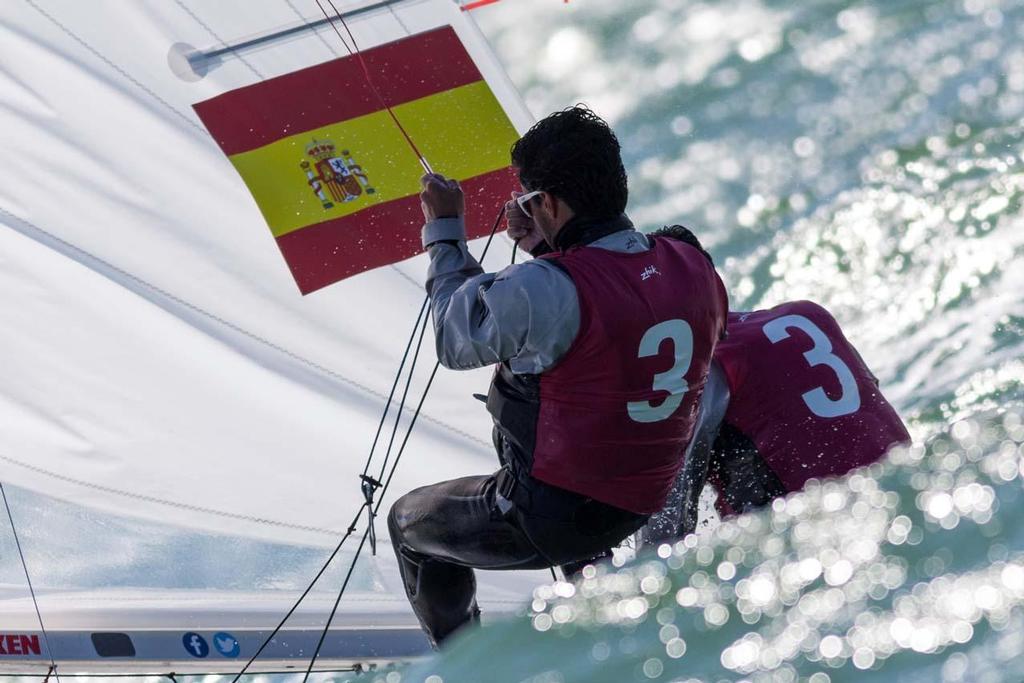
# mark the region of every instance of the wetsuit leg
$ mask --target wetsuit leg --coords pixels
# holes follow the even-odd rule
[[[465,623],[476,619],[479,612],[475,601],[476,586],[473,568],[496,569],[535,569],[547,567],[550,563],[537,550],[520,527],[497,508],[495,496],[496,487],[495,476],[466,477],[419,488],[400,498],[391,509],[388,519],[389,529],[406,591],[414,611],[432,643],[436,646]]]
[[[406,591],[415,613],[435,646],[464,624],[476,618],[479,612],[475,599],[476,586],[473,568],[494,570],[537,569],[595,558],[639,528],[648,517],[628,512],[529,478],[511,492],[512,507],[504,512],[497,505],[498,476],[506,483],[501,471],[497,475],[466,477],[416,489],[396,501],[387,519]]]

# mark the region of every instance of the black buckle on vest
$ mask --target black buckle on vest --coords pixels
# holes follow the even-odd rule
[[[513,495],[519,485],[510,467],[506,465],[499,469],[495,476],[496,487],[495,496],[495,505],[502,518],[507,517],[511,512],[515,506],[513,499]]]
[[[496,477],[497,489],[498,494],[511,502],[514,493],[518,487],[518,481],[510,466],[506,465],[499,470]]]

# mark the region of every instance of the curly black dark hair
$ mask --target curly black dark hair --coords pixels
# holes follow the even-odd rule
[[[676,224],[677,225],[666,226],[650,234],[656,237],[667,237],[684,242],[694,247],[701,252],[708,261],[714,266],[714,262],[709,252],[706,251],[694,233],[689,229],[684,226]]]
[[[621,158],[618,139],[605,121],[584,105],[580,104],[552,114],[535,124],[511,149],[512,164],[518,169],[520,181],[528,189],[550,192],[567,203],[575,214],[590,218],[612,218],[624,212],[628,198],[627,177]]]

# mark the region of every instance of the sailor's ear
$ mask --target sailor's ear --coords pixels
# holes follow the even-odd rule
[[[553,218],[558,218],[560,213],[560,200],[554,195],[545,191],[541,197],[543,209]]]

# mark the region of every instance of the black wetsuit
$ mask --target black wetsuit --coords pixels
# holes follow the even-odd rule
[[[597,558],[646,523],[647,516],[631,513],[540,482],[526,475],[525,483],[516,483],[508,468],[491,475],[466,477],[419,488],[400,498],[392,508],[387,521],[407,593],[414,610],[432,643],[437,645],[464,624],[478,617],[474,568],[498,570],[538,569]],[[499,489],[510,497],[499,502]]]

